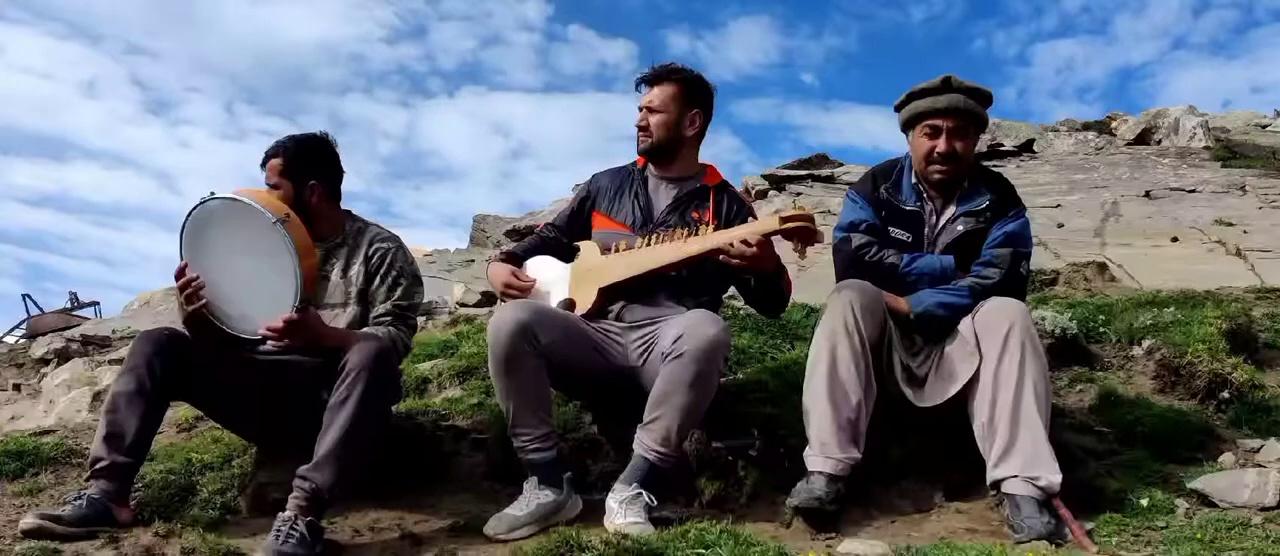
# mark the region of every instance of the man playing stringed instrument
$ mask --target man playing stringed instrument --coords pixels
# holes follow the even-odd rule
[[[875,166],[849,188],[832,240],[837,285],[830,296],[810,348],[803,393],[803,409],[808,442],[803,458],[809,473],[796,485],[786,503],[793,510],[836,510],[845,478],[861,459],[877,392],[899,391],[916,407],[931,407],[956,397],[966,403],[975,439],[986,462],[986,484],[998,491],[1006,522],[1015,541],[1064,540],[1062,524],[1048,508],[1048,498],[1057,494],[1063,477],[1048,436],[1051,395],[1046,358],[1025,302],[1033,240],[1026,210],[1013,185],[999,173],[980,164],[975,157],[976,143],[986,127],[993,94],[985,88],[945,75],[912,88],[894,105],[910,152]]]
[[[724,229],[746,223],[755,216],[749,203],[710,165],[699,163],[700,147],[712,118],[714,90],[696,70],[668,63],[650,69],[635,80],[637,93],[644,89],[636,122],[638,161],[600,172],[581,185],[569,205],[530,237],[496,256],[488,268],[488,280],[508,303],[499,307],[488,326],[490,371],[515,449],[530,475],[518,500],[488,520],[483,532],[495,540],[516,540],[575,517],[583,505],[560,458],[552,418],[552,387],[591,406],[617,402],[613,394],[640,387],[648,392],[641,422],[635,432],[632,458],[606,498],[604,524],[607,530],[637,535],[652,532],[647,507],[656,503],[649,490],[656,473],[677,463],[686,436],[702,417],[714,395],[730,346],[726,324],[718,315],[724,295],[732,285],[760,315],[778,317],[790,302],[790,278],[770,239],[752,237],[724,247],[712,256],[690,261],[669,272],[647,275],[612,290],[599,313],[580,316],[527,298],[536,284],[519,268],[532,257],[548,254],[568,263],[576,254],[574,242],[592,240],[607,250],[668,230]]]
[[[69,496],[61,510],[33,512],[20,521],[19,531],[27,537],[67,539],[83,538],[130,525],[134,515],[129,503],[130,491],[172,401],[185,401],[227,429],[266,450],[304,456],[310,461],[297,470],[284,512],[279,513],[264,545],[265,554],[319,554],[323,548],[324,534],[319,522],[335,493],[369,449],[401,393],[399,364],[410,348],[423,293],[422,278],[410,252],[396,235],[340,206],[343,170],[336,146],[327,134],[320,132],[285,136],[266,149],[260,164],[268,191],[302,220],[318,251],[318,281],[310,306],[285,315],[259,333],[273,349],[263,350],[258,342],[244,342],[220,330],[206,311],[205,281],[181,262],[174,273],[185,329],[159,328],[143,331],[135,340],[103,404],[103,413],[89,457],[88,489]]]

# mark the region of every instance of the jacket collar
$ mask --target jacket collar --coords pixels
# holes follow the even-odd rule
[[[699,185],[710,186],[714,186],[725,180],[723,176],[714,165],[707,163],[702,163],[704,171]],[[647,164],[645,157],[637,157],[635,164],[638,169],[643,169]]]
[[[913,169],[910,154],[906,153],[902,158],[893,182],[895,186],[891,192],[901,204],[919,208],[923,206],[924,201],[918,189],[913,182]],[[970,176],[966,186],[960,192],[955,201],[957,214],[977,208],[991,201],[991,194],[975,170]]]

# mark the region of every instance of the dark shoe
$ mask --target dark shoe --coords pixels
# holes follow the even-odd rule
[[[827,473],[810,471],[792,490],[785,503],[786,507],[793,510],[810,510],[833,511],[838,510],[840,500],[844,493],[844,477],[837,476]]]
[[[1070,536],[1065,526],[1053,511],[1046,507],[1044,502],[1032,496],[1000,493],[1001,510],[1014,543],[1019,544],[1041,540],[1056,544],[1063,544],[1070,540]]]
[[[278,514],[271,530],[263,546],[261,553],[268,556],[318,555],[323,553],[324,545],[324,529],[316,519],[303,516],[295,512],[287,510]]]
[[[75,540],[91,538],[101,533],[117,530],[125,527],[129,524],[118,520],[111,504],[104,496],[88,491],[80,491],[67,496],[63,501],[65,505],[56,511],[35,511],[24,516],[19,523],[19,533],[26,538],[53,540]]]

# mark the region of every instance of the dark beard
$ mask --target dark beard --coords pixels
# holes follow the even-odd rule
[[[644,146],[637,145],[637,154],[650,162],[661,165],[669,163],[675,160],[679,153],[682,146],[678,140],[659,141],[655,139]]]

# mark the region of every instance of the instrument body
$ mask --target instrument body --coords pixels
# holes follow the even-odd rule
[[[752,236],[780,236],[791,242],[802,258],[807,247],[822,241],[822,233],[818,228],[812,215],[802,209],[782,212],[734,227],[716,231],[704,230],[692,233],[672,232],[648,238],[640,238],[638,248],[628,250],[625,244],[610,254],[604,254],[594,241],[583,241],[575,244],[579,249],[575,260],[568,264],[548,256],[531,257],[523,267],[524,272],[536,281],[531,298],[583,315],[596,308],[600,301],[602,289],[642,275],[668,268],[719,249],[725,245]]]
[[[301,221],[292,210],[264,189],[240,189],[228,194],[213,194],[202,199],[186,214],[180,235],[180,257],[206,284],[204,294],[208,301],[205,310],[215,324],[239,338],[260,339],[259,330],[264,326],[308,303],[313,295],[317,278],[318,255],[312,239]]]

